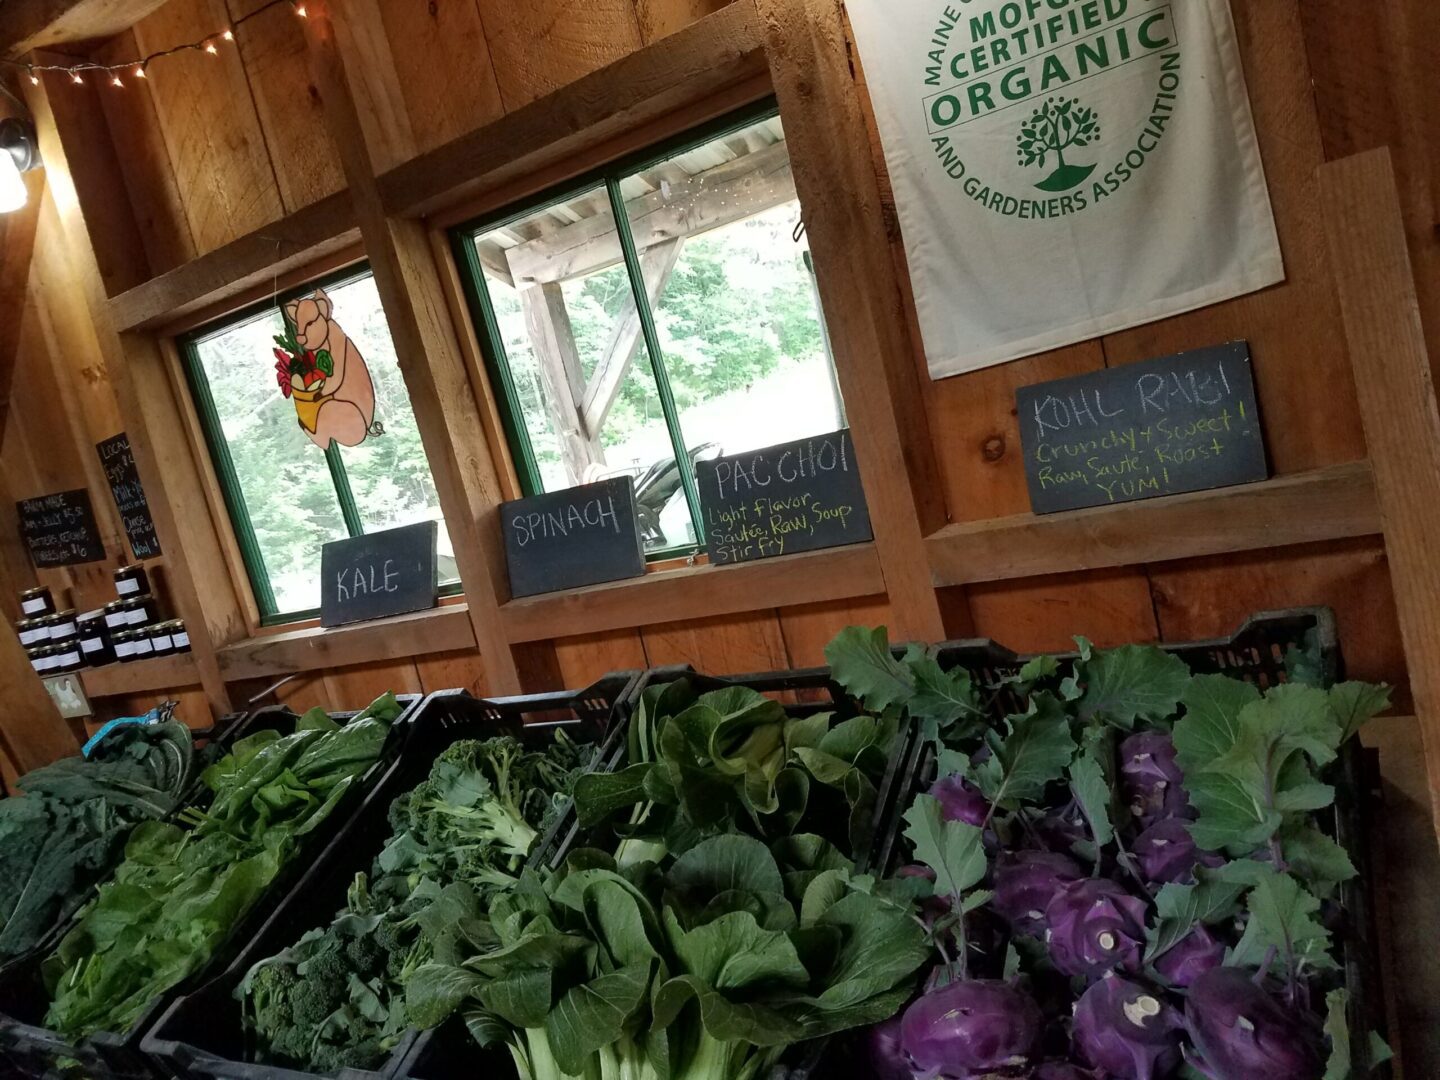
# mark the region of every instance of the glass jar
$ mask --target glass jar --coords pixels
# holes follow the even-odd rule
[[[48,617],[45,621],[48,627],[50,644],[65,644],[75,641],[78,635],[75,609],[68,609]]]
[[[43,678],[54,673],[55,658],[60,648],[46,645],[29,651],[31,665],[35,672]]]
[[[136,659],[134,643],[137,633],[128,629],[111,633],[111,641],[116,660],[122,663],[128,663]]]
[[[154,597],[149,594],[131,598],[121,601],[122,609],[126,616],[128,628],[132,630],[148,626],[156,621],[158,616]]]
[[[57,609],[50,588],[46,586],[40,586],[21,592],[20,599],[22,614],[29,618],[35,618],[52,615]]]
[[[131,660],[149,659],[153,654],[153,647],[148,630],[131,630],[131,643],[132,647]]]
[[[80,670],[84,665],[84,659],[77,639],[67,644],[52,647],[52,656],[53,664],[48,674],[53,675],[69,673]]]
[[[152,625],[147,631],[154,656],[172,655],[175,650],[169,621]]]
[[[76,620],[81,651],[83,660],[91,667],[99,667],[113,662],[115,658],[108,631],[104,621],[104,608],[80,614]]]
[[[171,620],[168,624],[170,631],[175,653],[187,653],[191,651],[190,639],[183,620]]]
[[[138,563],[116,569],[113,575],[117,594],[120,598],[125,599],[136,596],[149,595],[151,591],[148,575],[144,567]]]
[[[15,624],[20,643],[28,650],[49,642],[49,627],[45,623],[44,619],[22,619]]]
[[[105,626],[112,634],[117,631],[126,629],[129,625],[129,613],[125,608],[126,600],[115,600],[106,604],[102,610]]]

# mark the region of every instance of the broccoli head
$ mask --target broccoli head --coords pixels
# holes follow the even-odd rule
[[[354,971],[362,976],[370,974],[386,963],[386,951],[376,939],[373,934],[351,939],[346,945],[345,954]]]

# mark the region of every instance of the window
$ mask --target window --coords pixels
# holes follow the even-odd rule
[[[627,474],[635,478],[637,509],[648,555],[654,556],[704,547],[694,475],[695,462],[835,430],[846,422],[819,307],[780,117],[769,103],[497,218],[462,228],[455,241],[522,488],[528,495]]]
[[[453,549],[444,525],[435,488],[372,275],[363,267],[299,289],[189,335],[181,343],[187,377],[261,617],[265,625],[315,616],[320,605],[320,548],[327,542],[427,520],[439,521],[440,580],[446,592],[459,591]],[[303,426],[301,392],[286,393],[277,378],[276,334],[318,334],[287,322],[286,310],[300,312],[310,327],[321,314],[329,321],[327,342],[339,341],[335,329],[348,336],[368,370],[375,394],[369,432],[358,445],[316,444],[332,430],[347,440],[364,429],[364,418],[346,435],[326,417],[327,403],[314,413],[315,438]],[[315,304],[293,309],[295,302],[316,296],[321,288],[329,301],[328,313]]]

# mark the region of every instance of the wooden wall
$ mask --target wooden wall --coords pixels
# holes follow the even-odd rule
[[[1432,357],[1440,358],[1440,245],[1435,228],[1440,187],[1440,14],[1428,0],[1402,0],[1358,10],[1341,0],[1232,0],[1289,279],[1280,286],[1215,307],[1002,366],[922,385],[947,511],[952,521],[972,521],[1028,511],[1012,392],[1019,385],[1237,338],[1250,340],[1271,463],[1279,475],[1362,458],[1365,451],[1317,204],[1315,169],[1323,162],[1380,144],[1394,150]],[[191,52],[156,62],[143,86],[97,90],[152,273],[161,273],[337,191],[344,183],[290,9],[280,5],[246,24],[218,58]],[[1252,609],[1326,603],[1336,610],[1352,674],[1403,683],[1405,673],[1384,551],[1379,538],[943,590],[947,633],[988,635],[1019,651],[1064,648],[1076,632],[1106,644],[1135,640],[1182,640],[1226,634]],[[718,8],[714,0],[371,0],[378,6],[404,95],[405,123],[421,151],[503,115]],[[15,396],[22,422],[7,431],[0,456],[11,497],[96,482],[88,445],[112,432],[105,378],[91,378],[85,341],[65,342],[64,268],[36,254]],[[884,596],[559,639],[527,669],[527,689],[581,684],[610,669],[682,661],[721,673],[818,663],[825,640],[847,622],[885,622],[888,604]],[[382,690],[485,689],[484,668],[474,653],[453,653],[301,676],[278,691],[293,706],[357,707]],[[195,38],[259,6],[253,0],[174,0],[98,51],[111,61]],[[886,206],[894,257],[905,276],[898,227]],[[119,711],[148,704],[155,694],[110,702]],[[74,576],[80,593],[106,567]],[[121,550],[111,522],[102,516],[110,551]],[[877,142],[871,134],[883,192],[889,191]],[[234,696],[258,692],[264,683],[246,683]],[[109,507],[101,486],[96,509]]]

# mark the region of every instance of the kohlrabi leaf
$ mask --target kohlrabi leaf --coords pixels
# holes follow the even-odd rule
[[[979,718],[981,714],[975,688],[969,673],[961,667],[944,672],[935,659],[922,655],[908,661],[915,693],[909,699],[907,707],[911,715],[921,720],[934,720],[942,729],[965,718]]]
[[[1356,734],[1363,725],[1390,706],[1390,690],[1389,686],[1350,681],[1338,684],[1329,691],[1329,701],[1336,723],[1341,727],[1341,742],[1347,741]]]
[[[1357,871],[1344,848],[1309,824],[1297,821],[1283,826],[1279,835],[1282,856],[1291,872],[1308,884],[1321,896],[1328,895],[1338,883],[1349,880],[1355,876]]]
[[[936,873],[935,890],[937,895],[959,898],[983,878],[986,871],[986,861],[979,828],[960,821],[944,821],[940,801],[927,794],[920,794],[904,817],[908,827],[905,834],[913,843],[915,859]]]
[[[1102,846],[1110,842],[1114,835],[1110,814],[1113,792],[1093,746],[1078,754],[1070,766],[1071,789],[1079,803],[1098,845]]]
[[[1329,953],[1330,934],[1316,917],[1321,901],[1302,886],[1292,875],[1278,872],[1266,864],[1255,862],[1251,872],[1255,883],[1245,898],[1249,919],[1241,939],[1227,955],[1226,963],[1239,966],[1257,966],[1263,961],[1266,951],[1273,945],[1292,971],[1304,966],[1316,969],[1334,969],[1337,965]]]
[[[1353,1080],[1353,1059],[1347,1013],[1348,993],[1344,988],[1337,988],[1326,994],[1326,1018],[1324,1024],[1324,1033],[1330,1044],[1330,1050],[1322,1080]]]
[[[993,728],[985,734],[992,755],[972,769],[975,783],[993,804],[1012,809],[1021,803],[1037,801],[1043,796],[1046,785],[1061,777],[1075,750],[1066,710],[1052,694],[1040,693],[1031,696],[1029,712],[1008,718],[1009,733],[1003,737]]]
[[[1053,676],[1058,673],[1059,667],[1058,662],[1055,657],[1047,655],[1041,655],[1033,658],[1025,663],[1020,669],[1017,676],[1019,682],[1026,684],[1032,684]]]
[[[1133,729],[1138,719],[1161,723],[1172,717],[1191,677],[1185,661],[1152,646],[1128,645],[1096,652],[1088,661],[1080,661],[1084,671],[1080,678],[1083,689],[1079,709],[1082,720],[1102,719],[1127,730]]]
[[[1164,884],[1156,897],[1156,921],[1147,931],[1146,961],[1150,964],[1177,944],[1198,924],[1214,924],[1230,918],[1236,910],[1244,885],[1218,880],[1207,880],[1195,885]]]
[[[885,627],[869,628],[853,626],[844,629],[826,646],[825,656],[836,682],[874,711],[881,711],[892,705],[905,703],[914,692],[915,688],[909,669],[892,655]]]
[[[1187,713],[1175,724],[1172,736],[1178,764],[1188,773],[1202,769],[1232,748],[1239,736],[1239,714],[1244,707],[1260,699],[1260,691],[1251,684],[1221,675],[1207,674],[1192,677],[1181,699]]]
[[[937,780],[956,775],[967,776],[970,768],[970,761],[968,756],[960,751],[944,748],[937,755]]]

